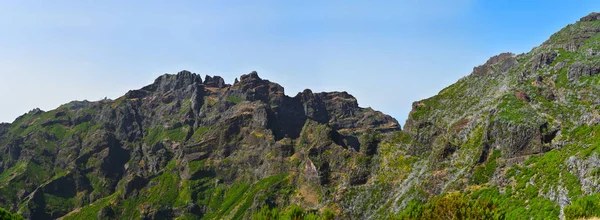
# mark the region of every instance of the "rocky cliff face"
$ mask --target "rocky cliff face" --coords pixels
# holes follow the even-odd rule
[[[293,97],[286,96],[282,86],[260,78],[256,72],[241,76],[234,85],[225,84],[223,78],[206,76],[203,81],[199,75],[186,71],[182,71],[176,74],[159,76],[154,83],[138,90],[132,90],[116,100],[104,100],[97,102],[72,102],[49,112],[34,110],[16,119],[13,123],[0,125],[0,192],[0,204],[31,219],[72,218],[160,218],[197,217],[216,218],[243,217],[267,204],[285,207],[291,204],[300,204],[305,208],[316,209],[327,207],[326,197],[340,186],[365,184],[370,174],[362,160],[375,152],[376,140],[360,140],[366,134],[381,134],[400,130],[399,124],[391,117],[370,109],[360,108],[355,98],[346,92],[314,93],[307,89]]]
[[[304,218],[339,219],[505,219],[549,219],[562,218],[575,219],[600,215],[599,160],[600,148],[600,15],[593,13],[555,33],[543,44],[524,54],[503,53],[493,57],[470,74],[433,97],[413,103],[412,109],[403,131],[393,118],[369,108],[360,108],[355,98],[345,92],[315,93],[307,89],[293,97],[286,96],[282,86],[260,78],[255,72],[242,76],[230,86],[219,76],[203,78],[187,71],[159,77],[154,83],[139,90],[133,90],[116,100],[73,102],[48,112],[33,110],[9,124],[0,124],[0,205],[31,219],[133,219],[250,219]]]

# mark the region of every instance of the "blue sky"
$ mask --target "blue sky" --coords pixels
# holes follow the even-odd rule
[[[241,1],[60,1],[0,0],[0,103],[0,122],[11,122],[18,116],[36,107],[47,111],[72,100],[98,100],[105,97],[117,98],[129,90],[139,88],[150,83],[159,75],[185,69],[204,75],[221,75],[230,83],[239,75],[256,70],[261,77],[281,84],[286,90],[286,94],[292,96],[306,88],[311,88],[314,92],[344,90],[358,97],[360,106],[373,108],[396,117],[403,125],[413,102],[429,97],[471,72],[472,67],[485,62],[489,57],[502,52],[523,53],[540,44],[553,33],[593,11],[600,11],[600,1],[547,0],[499,1],[450,0],[366,1]]]

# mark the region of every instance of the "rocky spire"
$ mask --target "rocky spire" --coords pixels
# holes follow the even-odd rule
[[[221,88],[225,87],[225,82],[223,78],[219,76],[214,76],[212,77],[207,75],[204,82],[205,86],[210,87],[214,87]]]
[[[261,80],[261,78],[259,77],[257,72],[255,71],[250,72],[252,73],[242,75],[240,78],[240,81],[255,80]]]

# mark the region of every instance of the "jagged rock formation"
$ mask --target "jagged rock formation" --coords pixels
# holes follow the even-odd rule
[[[202,78],[188,71],[159,77],[154,83],[139,90],[133,90],[116,100],[72,102],[47,113],[37,109],[17,118],[12,124],[0,124],[0,205],[32,219],[47,219],[61,217],[68,219],[125,219],[136,218],[159,219],[243,219],[267,217],[341,219],[438,219],[442,218],[497,219],[550,219],[561,218],[576,219],[600,215],[600,172],[598,168],[600,147],[600,15],[593,13],[555,33],[543,44],[524,54],[503,53],[493,57],[470,74],[433,97],[413,103],[411,112],[402,131],[394,118],[368,108],[360,108],[355,98],[344,92],[314,93],[308,89],[292,97],[286,96],[282,86],[260,78],[256,72],[243,75],[230,86],[219,76]]]
[[[267,202],[283,206],[294,203],[310,208],[320,208],[327,204],[318,202],[318,194],[328,193],[338,186],[364,184],[370,173],[367,169],[355,174],[353,167],[366,165],[354,161],[368,156],[361,153],[361,145],[370,145],[372,155],[376,145],[359,140],[364,133],[385,133],[401,130],[395,119],[376,111],[359,107],[355,98],[345,92],[316,93],[306,90],[293,97],[286,96],[282,86],[260,78],[256,72],[244,75],[233,85],[227,85],[220,76],[206,76],[204,80],[198,75],[185,70],[173,75],[162,75],[152,84],[138,90],[131,90],[119,99],[94,102],[71,102],[47,113],[37,109],[16,119],[14,123],[0,125],[0,169],[2,173],[0,184],[0,204],[31,219],[70,218],[81,218],[87,215],[88,209],[94,210],[92,214],[108,218],[119,216],[126,218],[173,218],[187,216],[222,218],[229,215],[259,209]],[[241,208],[232,205],[220,207],[210,203],[219,203],[216,197],[228,198],[227,192],[275,177],[277,181],[256,190],[261,194],[269,193],[273,196]],[[275,194],[280,188],[302,186],[300,194],[292,196]],[[250,198],[234,203],[251,202]]]

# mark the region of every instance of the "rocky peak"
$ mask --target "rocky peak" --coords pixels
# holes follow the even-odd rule
[[[166,74],[168,83],[172,83],[178,88],[184,87],[191,84],[197,84],[202,83],[202,79],[201,79],[200,75],[191,72],[186,70],[183,70],[177,73],[178,74],[172,75]]]
[[[278,84],[271,82],[268,80],[261,79],[256,71],[250,72],[252,73],[240,75],[240,80],[234,84],[233,90],[244,93],[249,100],[260,100],[267,101],[274,98],[281,97],[284,95],[284,88]]]
[[[326,111],[330,112],[334,112],[335,115],[346,117],[350,117],[354,116],[354,112],[359,108],[356,98],[346,92],[320,92],[322,93],[311,94],[304,97],[304,103],[310,103],[317,102],[324,105]]]
[[[492,57],[484,64],[473,68],[473,71],[471,75],[479,76],[483,76],[498,72],[498,71],[501,73],[506,71],[517,64],[517,62],[515,58],[515,54],[511,53],[507,53],[505,52]],[[491,67],[497,64],[500,64],[500,68],[496,69],[494,69]]]
[[[225,80],[223,78],[219,76],[215,76],[211,77],[209,75],[205,75],[207,76],[204,79],[204,85],[207,87],[212,87],[223,88],[227,86],[227,84],[225,84]]]
[[[549,40],[548,40],[541,45],[540,49],[552,48],[555,49],[561,48],[569,52],[576,52],[586,41],[594,36],[600,32],[600,23],[596,22],[600,20],[600,13],[594,12],[582,18],[574,24],[570,24],[558,32],[552,35]]]
[[[362,131],[367,128],[383,131],[391,131],[400,130],[399,124],[396,120],[389,116],[373,111],[369,108],[365,109],[359,107],[358,103],[355,97],[346,92],[327,92],[313,93],[310,89],[306,89],[302,92],[297,94],[293,99],[299,101],[303,107],[303,112],[307,118],[322,123],[330,123],[334,128],[339,129],[343,132],[353,133]]]
[[[45,112],[39,108],[35,108],[31,110],[26,114],[31,114],[35,115]]]
[[[306,89],[296,95],[296,98],[300,98],[304,102],[318,101],[331,102],[347,103],[354,108],[358,108],[358,103],[355,97],[345,91],[341,92],[335,91],[331,92],[327,92],[313,93],[311,89]]]
[[[202,83],[201,77],[199,75],[186,70],[182,70],[176,74],[165,74],[160,76],[155,80],[153,84],[152,84],[141,89],[152,92],[159,91],[168,91],[170,90],[184,88],[192,84],[198,84]]]
[[[505,60],[505,59],[510,58],[515,56],[515,54],[513,53],[508,52],[504,52],[494,56],[489,59],[488,60],[484,65],[486,65],[490,66],[498,63]]]
[[[0,124],[0,154],[8,155],[0,158],[0,171],[16,167],[15,178],[5,181],[0,178],[0,191],[5,183],[23,187],[15,187],[20,193],[0,193],[0,203],[14,210],[22,203],[27,205],[25,216],[32,218],[53,219],[69,214],[78,215],[77,206],[69,206],[56,212],[54,205],[46,206],[46,197],[68,191],[57,202],[75,201],[88,204],[121,192],[110,204],[120,204],[128,199],[140,199],[140,204],[151,204],[143,208],[155,213],[163,212],[170,216],[188,215],[186,209],[163,206],[147,198],[151,195],[163,196],[155,191],[157,185],[177,192],[188,180],[214,182],[225,189],[236,183],[246,182],[254,184],[255,180],[281,173],[311,168],[310,178],[303,181],[332,186],[352,184],[365,184],[371,170],[364,162],[350,178],[333,174],[355,170],[354,162],[365,156],[363,151],[372,156],[376,151],[380,137],[401,129],[396,119],[370,108],[360,108],[355,97],[345,92],[328,92],[314,93],[308,89],[294,97],[285,96],[283,86],[259,77],[257,71],[242,75],[234,85],[228,85],[220,76],[206,76],[204,80],[197,74],[185,70],[175,74],[161,75],[151,84],[140,89],[130,91],[116,100],[72,102],[46,113],[36,109],[13,124]],[[17,170],[18,166],[29,166],[18,161],[25,161],[43,172],[43,177],[30,180],[25,171]],[[204,188],[188,188],[194,196],[204,192]],[[114,208],[115,217],[130,212]],[[39,199],[32,198],[22,201],[25,195],[36,195]],[[173,177],[173,182],[162,182],[165,176]],[[362,140],[363,134],[373,134],[371,139]],[[206,210],[207,206],[197,203],[197,209]],[[158,215],[147,215],[148,219],[163,218]],[[286,161],[307,161],[299,164]],[[102,182],[97,185],[89,179]],[[196,211],[201,214],[209,211]],[[85,195],[81,199],[76,195]]]
[[[240,77],[240,81],[247,81],[258,80],[262,80],[258,75],[258,74],[256,71],[252,71],[252,72],[248,74],[244,74]]]
[[[322,99],[327,101],[341,103],[345,103],[349,106],[353,108],[359,108],[358,103],[356,98],[350,94],[344,91],[343,92],[339,92],[335,91],[336,92],[326,92],[318,93],[318,95],[323,97]]]
[[[219,76],[214,76],[212,77],[208,75],[207,74],[204,81],[204,85],[208,87],[213,87],[222,88],[227,87],[223,78]]]
[[[580,22],[584,22],[595,21],[600,20],[600,13],[596,12],[594,12],[590,13],[590,14],[586,16],[581,18],[580,21]]]
[[[307,102],[309,100],[314,98],[314,96],[312,90],[308,89],[306,89],[296,95],[296,98],[298,98],[302,100],[303,102]]]

